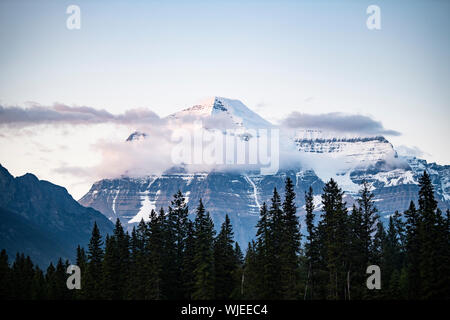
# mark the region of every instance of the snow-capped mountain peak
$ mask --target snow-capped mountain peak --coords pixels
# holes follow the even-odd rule
[[[207,122],[206,125],[212,128],[217,124],[217,128],[238,128],[240,127],[250,129],[250,128],[255,129],[272,127],[272,124],[251,110],[239,100],[230,99],[222,97],[212,97],[198,104],[168,116],[168,119],[172,120],[187,119],[189,120],[196,119]]]

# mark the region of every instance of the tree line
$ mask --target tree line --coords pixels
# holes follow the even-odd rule
[[[413,201],[403,214],[396,212],[390,215],[387,228],[381,223],[369,184],[364,181],[354,206],[348,211],[343,192],[332,178],[325,184],[321,198],[321,208],[316,208],[312,188],[305,193],[305,234],[301,233],[296,209],[294,186],[291,178],[286,178],[283,197],[275,187],[269,205],[263,202],[257,227],[256,238],[250,242],[244,256],[237,242],[233,241],[233,230],[228,214],[217,235],[212,220],[200,199],[193,221],[188,218],[189,210],[183,195],[179,190],[174,196],[166,213],[162,208],[158,213],[152,210],[148,222],[142,221],[128,234],[117,219],[113,233],[103,239],[95,223],[87,249],[77,247],[76,264],[81,268],[81,290],[68,290],[66,285],[68,261],[59,260],[55,266],[51,263],[45,272],[22,254],[17,254],[14,262],[10,266],[5,250],[0,253],[0,299],[97,299],[118,300],[123,299],[182,300],[232,299],[305,300],[327,299],[336,300],[390,299],[450,299],[449,209],[444,215],[438,207],[429,175],[425,171],[419,180],[419,198],[417,207]],[[366,284],[368,265],[378,265],[381,271],[381,290],[369,290]]]

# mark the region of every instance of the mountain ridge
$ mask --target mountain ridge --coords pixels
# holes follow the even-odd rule
[[[19,249],[41,265],[45,266],[51,261],[55,262],[59,257],[73,261],[77,245],[87,246],[92,228],[95,220],[104,235],[112,232],[113,225],[103,214],[92,208],[86,208],[75,201],[65,188],[44,180],[40,180],[34,175],[30,173],[15,178],[0,163],[0,206],[2,218],[2,227],[0,231],[0,248],[5,248],[10,255],[15,255]]]

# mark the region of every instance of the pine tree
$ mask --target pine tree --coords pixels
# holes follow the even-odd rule
[[[243,273],[241,281],[241,293],[245,300],[251,300],[262,299],[261,289],[259,283],[264,275],[261,271],[261,267],[259,264],[257,257],[256,248],[255,250],[256,245],[254,241],[249,242],[245,257],[243,269]]]
[[[37,266],[36,266],[34,271],[34,275],[31,288],[31,299],[36,300],[43,300],[47,298],[46,293],[46,283],[44,275],[42,270]]]
[[[34,266],[29,256],[25,257],[23,253],[21,254],[17,253],[16,258],[12,266],[11,275],[12,291],[12,295],[13,299],[20,300],[27,300],[31,299],[31,290],[34,274]]]
[[[187,232],[185,244],[185,249],[183,265],[183,273],[184,299],[192,299],[192,295],[195,289],[195,276],[194,272],[195,268],[194,262],[196,246],[195,239],[194,224],[188,219],[187,226]]]
[[[283,291],[282,298],[286,300],[291,300],[299,297],[297,286],[298,281],[299,263],[298,255],[300,251],[300,243],[301,237],[299,227],[298,217],[296,215],[295,195],[294,188],[292,181],[288,176],[285,182],[285,197],[282,205],[283,211],[282,219],[283,229],[281,237],[281,271],[281,286]]]
[[[419,264],[420,264],[420,244],[419,233],[420,217],[416,209],[414,202],[411,201],[408,209],[403,213],[406,219],[405,223],[406,233],[406,241],[405,245],[406,253],[406,269],[408,290],[408,299],[418,299],[420,296],[421,284]]]
[[[314,297],[314,293],[315,279],[314,275],[318,262],[318,254],[317,247],[316,243],[317,239],[316,229],[314,223],[315,218],[314,213],[314,208],[315,210],[313,191],[312,187],[309,187],[308,192],[305,192],[305,207],[306,215],[305,219],[307,232],[308,234],[306,238],[305,251],[306,258],[307,264],[307,278],[306,282],[304,295],[304,299],[308,298],[311,299]]]
[[[148,224],[149,236],[148,244],[149,260],[149,279],[146,296],[150,299],[155,300],[159,300],[163,298],[162,288],[163,288],[162,280],[163,268],[163,256],[162,251],[164,247],[163,239],[163,235],[164,213],[157,215],[153,209],[150,215],[150,220]]]
[[[276,188],[274,188],[273,195],[271,199],[271,205],[268,214],[268,228],[267,251],[265,259],[264,271],[265,279],[265,287],[264,298],[271,299],[282,299],[283,293],[283,289],[280,284],[282,283],[281,278],[281,266],[279,262],[281,260],[283,231],[285,232],[281,200]]]
[[[118,297],[119,285],[117,280],[118,274],[118,267],[116,262],[118,259],[118,254],[114,237],[110,237],[109,235],[106,235],[105,242],[105,247],[102,264],[102,272],[101,274],[103,278],[102,281],[102,299],[113,300],[119,299]]]
[[[146,271],[147,267],[144,255],[144,243],[142,238],[137,234],[141,232],[137,230],[134,226],[131,233],[130,244],[130,254],[129,279],[129,283],[127,287],[127,299],[141,300],[145,298],[145,279],[147,275]],[[144,221],[142,219],[139,225],[140,227],[146,229],[147,227]]]
[[[215,295],[214,286],[214,282],[215,278],[214,273],[214,253],[213,249],[214,237],[214,226],[209,213],[205,213],[205,209],[200,198],[194,223],[195,243],[195,247],[194,266],[195,264],[194,275],[195,279],[194,290],[192,294],[192,298],[198,300],[204,300],[213,299]]]
[[[180,299],[184,296],[182,280],[183,276],[183,266],[185,243],[187,234],[188,212],[188,206],[186,205],[184,196],[179,189],[178,192],[174,195],[169,208],[167,223],[167,252],[170,256],[167,257],[171,262],[170,266],[167,266],[168,270],[171,275],[167,279],[167,290],[166,294],[169,299]]]
[[[129,268],[130,272],[129,277],[130,284],[128,288],[128,298],[138,300],[149,299],[147,290],[148,290],[150,262],[148,257],[150,256],[148,243],[149,243],[150,232],[148,226],[142,218],[138,226],[139,227],[133,229],[130,242],[130,249],[131,247],[130,258],[131,264]],[[164,216],[164,212],[162,210],[162,216]]]
[[[271,295],[269,284],[271,271],[274,261],[270,259],[269,254],[273,251],[268,249],[271,242],[270,226],[267,207],[265,201],[260,209],[260,217],[256,226],[257,230],[256,235],[256,243],[250,243],[247,252],[248,260],[246,256],[246,266],[251,269],[254,276],[254,280],[249,288],[250,292],[247,292],[247,296],[254,298],[258,297],[261,299],[269,299]],[[245,273],[248,274],[247,269]]]
[[[100,232],[96,223],[94,223],[92,234],[88,247],[88,262],[86,280],[86,298],[91,299],[101,299],[103,291],[102,284],[102,262],[104,253],[102,248],[103,244],[101,237]]]
[[[235,268],[232,275],[233,281],[233,290],[231,295],[231,299],[235,300],[239,300],[243,298],[242,288],[243,272],[244,259],[243,254],[238,243],[239,242],[235,242],[234,251]]]
[[[362,215],[362,241],[364,241],[364,248],[363,257],[366,264],[369,264],[372,258],[370,254],[371,242],[371,235],[375,230],[377,223],[378,218],[377,211],[378,211],[374,204],[374,194],[370,190],[370,186],[364,179],[362,189],[360,190],[359,197],[357,201]]]
[[[163,294],[166,298],[170,300],[179,298],[180,292],[180,272],[179,257],[180,249],[178,245],[178,241],[179,237],[178,232],[178,213],[171,206],[169,208],[166,220],[165,218],[164,231],[164,277],[163,281],[164,287],[162,288]]]
[[[76,251],[76,265],[80,268],[81,276],[81,289],[77,290],[74,294],[74,298],[79,299],[84,299],[85,297],[85,275],[87,272],[87,257],[84,248],[82,248],[79,244]]]
[[[358,208],[354,203],[349,219],[349,244],[347,260],[348,258],[348,266],[347,270],[348,276],[347,290],[349,295],[349,299],[359,300],[364,298],[364,294],[366,291],[366,287],[364,282],[366,269],[368,264],[368,259],[369,253],[368,242],[366,236],[367,229],[365,228],[363,216],[361,208]]]
[[[217,237],[214,244],[214,258],[215,280],[215,295],[216,299],[229,299],[233,292],[234,287],[233,274],[238,267],[233,246],[234,243],[233,238],[233,233],[231,223],[227,214],[225,220]]]
[[[429,175],[425,170],[423,174],[419,179],[419,197],[418,201],[419,205],[420,222],[418,232],[419,230],[420,249],[419,253],[420,259],[420,266],[421,298],[428,299],[435,299],[439,298],[439,287],[437,286],[441,277],[448,277],[448,274],[441,274],[436,268],[440,263],[440,246],[441,233],[439,229],[439,214],[437,210],[437,202],[435,199],[433,186]]]
[[[48,299],[53,300],[64,300],[68,299],[71,295],[66,285],[66,279],[67,281],[66,272],[67,268],[60,257],[56,265],[56,269],[51,263],[47,271],[47,275],[46,279],[47,285],[47,295]]]
[[[401,295],[400,292],[400,273],[402,265],[401,256],[401,252],[398,233],[394,223],[394,218],[391,216],[389,219],[389,225],[385,240],[383,246],[383,263],[380,270],[383,270],[382,287],[386,288],[387,287],[391,288],[390,298],[397,298]],[[390,282],[394,281],[394,283]]]
[[[322,196],[323,212],[322,216],[323,222],[320,226],[322,229],[320,233],[321,234],[325,252],[324,260],[328,273],[328,281],[327,290],[329,299],[343,299],[346,297],[347,289],[346,273],[347,269],[346,252],[348,242],[347,213],[346,204],[343,200],[343,193],[334,180],[331,179],[324,187]]]
[[[12,291],[11,293],[12,288],[11,277],[12,276],[11,271],[8,260],[8,256],[5,249],[3,249],[0,254],[0,300],[4,300],[9,299],[12,297]]]

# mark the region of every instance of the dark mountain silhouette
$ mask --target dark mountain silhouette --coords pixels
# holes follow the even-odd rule
[[[0,165],[0,248],[5,248],[12,258],[17,252],[22,252],[29,256],[40,265],[45,266],[51,261],[55,261],[60,257],[73,261],[75,250],[78,244],[84,246],[88,243],[94,222],[97,223],[103,235],[112,231],[114,225],[103,215],[94,209],[81,206],[63,187],[39,179],[32,174],[28,173],[23,176],[14,178],[7,169]]]

